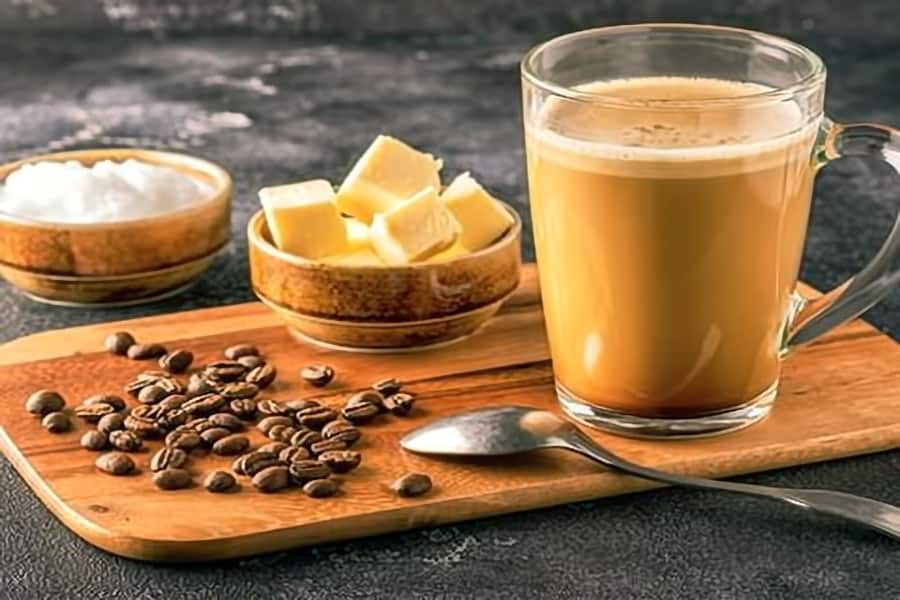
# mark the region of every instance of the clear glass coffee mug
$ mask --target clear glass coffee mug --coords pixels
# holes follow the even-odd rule
[[[698,25],[651,24],[602,28],[558,37],[531,50],[522,61],[522,77],[529,190],[545,317],[560,404],[570,417],[624,435],[666,437],[715,434],[744,427],[767,416],[778,391],[781,361],[791,348],[810,341],[863,312],[885,296],[900,278],[900,235],[897,224],[873,261],[847,283],[808,304],[795,291],[808,221],[815,172],[827,161],[842,155],[875,155],[900,170],[900,138],[896,130],[876,125],[835,125],[823,115],[825,66],[812,51],[782,38],[744,30]]]

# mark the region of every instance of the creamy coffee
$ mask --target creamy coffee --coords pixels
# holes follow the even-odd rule
[[[811,152],[818,124],[804,122],[795,103],[770,99],[766,86],[710,79],[678,77],[651,77],[593,83],[578,89],[607,97],[600,103],[551,98],[526,126],[530,198],[545,314],[557,380],[568,392],[596,406],[648,417],[682,417],[719,411],[746,403],[777,384],[779,347],[800,265],[809,212],[814,169]],[[702,111],[676,105],[678,100],[709,100]]]

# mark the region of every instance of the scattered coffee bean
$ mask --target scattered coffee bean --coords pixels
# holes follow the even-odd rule
[[[237,361],[248,370],[254,369],[266,363],[260,356],[250,355],[238,357]]]
[[[229,361],[218,361],[208,364],[204,370],[204,374],[208,380],[216,381],[226,383],[236,381],[242,377],[246,371],[246,367],[235,361],[227,360]]]
[[[189,413],[188,414],[196,416],[205,416],[218,411],[224,406],[226,402],[224,398],[217,394],[211,393],[192,398],[182,405],[182,409]]]
[[[321,453],[317,458],[321,462],[328,466],[335,474],[341,474],[349,472],[358,467],[361,462],[362,457],[359,452],[350,450],[335,450]]]
[[[231,434],[216,441],[212,447],[212,451],[217,454],[225,456],[240,454],[249,448],[250,442],[246,436],[237,434]]]
[[[320,403],[314,400],[304,399],[297,399],[289,401],[285,404],[286,408],[293,412],[297,412],[308,408],[321,406]]]
[[[51,412],[45,415],[42,420],[42,426],[50,432],[53,433],[62,433],[68,431],[71,426],[71,422],[69,418],[65,413],[57,411],[58,412]]]
[[[396,378],[387,378],[378,381],[372,384],[372,389],[384,396],[389,396],[397,393],[401,391],[402,383]]]
[[[280,454],[284,449],[292,447],[290,445],[284,442],[273,441],[265,444],[259,447],[258,450],[260,452],[269,452],[276,456]]]
[[[293,411],[275,400],[261,400],[257,402],[257,411],[265,415],[270,416],[285,415],[289,414]]]
[[[189,487],[192,482],[192,478],[190,474],[187,470],[179,468],[168,468],[154,473],[152,477],[152,481],[157,488],[168,491],[183,489]]]
[[[121,331],[109,335],[105,341],[105,346],[108,351],[114,354],[124,356],[127,354],[128,349],[136,343],[134,337],[128,332]]]
[[[186,423],[190,416],[186,411],[176,408],[177,409],[163,410],[161,415],[158,418],[158,423],[163,429],[170,430],[174,429]],[[161,408],[158,404],[157,408]]]
[[[125,429],[134,433],[145,439],[155,439],[161,437],[164,433],[163,429],[159,426],[157,422],[151,418],[143,417],[133,414],[131,414],[125,417],[124,424]]]
[[[249,344],[238,344],[228,347],[224,352],[225,357],[231,360],[237,360],[243,357],[250,356],[259,356],[259,351],[256,346]]]
[[[291,426],[294,422],[292,418],[284,415],[274,415],[265,417],[258,422],[257,427],[262,433],[268,435],[269,431],[275,426],[279,425],[286,426]]]
[[[285,488],[289,485],[290,479],[287,467],[280,465],[276,465],[264,469],[254,475],[252,479],[253,484],[260,492],[267,493],[273,493]]]
[[[73,413],[78,417],[89,423],[97,423],[102,417],[116,412],[114,408],[111,405],[103,403],[95,403],[97,404],[85,405],[83,404],[78,406],[73,409]]]
[[[229,429],[222,427],[212,427],[206,430],[199,434],[203,441],[208,445],[212,446],[221,440],[233,434]]]
[[[177,409],[179,409],[187,402],[188,398],[186,395],[180,394],[171,394],[156,404],[161,410],[166,411]]]
[[[155,453],[151,459],[150,464],[150,470],[154,472],[161,471],[170,468],[181,468],[188,463],[188,455],[186,451],[178,447],[165,446]]]
[[[280,460],[288,464],[295,461],[309,459],[311,456],[310,452],[306,448],[297,446],[289,446],[281,451],[278,456]]]
[[[111,445],[119,450],[126,452],[134,452],[140,449],[143,444],[142,439],[132,431],[122,430],[114,431],[109,434],[109,441]]]
[[[298,423],[311,429],[321,429],[323,426],[337,418],[338,413],[329,407],[323,406],[317,406],[304,409],[296,412],[295,417]]]
[[[283,461],[280,460],[278,456],[270,452],[260,450],[243,455],[238,461],[240,473],[252,477],[263,470],[273,466],[284,466]]]
[[[166,371],[170,373],[177,374],[184,373],[190,366],[194,359],[193,353],[186,350],[176,350],[166,354],[159,359],[159,366]]]
[[[206,490],[212,493],[223,493],[228,491],[235,487],[237,483],[233,475],[224,471],[216,471],[209,474],[204,481],[204,486]]]
[[[315,455],[319,455],[325,452],[346,450],[348,447],[347,443],[334,439],[328,439],[313,443],[309,447],[310,451]]]
[[[28,412],[35,415],[44,416],[50,413],[62,410],[65,406],[65,402],[62,396],[57,392],[50,390],[39,390],[28,396],[25,403],[25,407]]]
[[[327,365],[311,365],[302,369],[300,374],[302,379],[308,383],[316,387],[323,387],[327,385],[333,380],[335,373],[334,369]]]
[[[338,490],[338,485],[334,480],[328,479],[316,479],[307,482],[303,485],[302,490],[307,496],[314,498],[324,498],[334,496]]]
[[[244,382],[234,382],[226,385],[221,389],[220,393],[226,400],[253,398],[258,395],[259,389],[255,384]]]
[[[208,429],[216,427],[216,426],[209,422],[208,418],[203,417],[201,418],[196,418],[187,422],[185,425],[185,427],[192,429],[197,432],[200,433]]]
[[[298,485],[302,485],[306,482],[315,479],[322,479],[330,476],[331,470],[324,464],[316,460],[308,459],[306,460],[298,460],[292,461],[288,467],[289,473],[292,481]]]
[[[313,444],[322,440],[322,436],[319,432],[304,428],[291,435],[290,444],[296,447],[304,447],[308,449]]]
[[[378,406],[368,403],[353,405],[347,405],[342,409],[341,413],[344,418],[354,424],[363,424],[368,422],[375,418],[380,412]]]
[[[290,425],[286,426],[280,425],[274,425],[269,431],[267,435],[271,440],[281,442],[289,442],[292,437],[298,430],[294,427]]]
[[[113,413],[104,416],[99,420],[96,427],[98,431],[105,434],[109,434],[113,431],[124,429],[125,416],[120,413]]]
[[[137,343],[130,346],[127,350],[126,355],[133,360],[143,360],[156,359],[166,354],[166,350],[163,345],[154,343],[146,344],[139,344]]]
[[[185,428],[172,431],[165,437],[165,443],[167,447],[189,451],[200,446],[204,441],[201,434],[192,429]]]
[[[186,390],[185,386],[176,378],[169,376],[161,377],[154,384],[170,394],[184,394]]]
[[[109,452],[101,455],[95,460],[95,466],[102,471],[112,475],[127,475],[134,471],[135,464],[132,458],[126,454],[119,452]]]
[[[406,416],[412,411],[416,397],[411,394],[403,392],[399,392],[389,396],[385,400],[385,408],[396,416]]]
[[[244,381],[250,384],[254,384],[259,389],[264,389],[270,386],[275,380],[277,376],[277,371],[274,366],[267,364],[263,364],[253,368],[244,376]]]
[[[97,451],[105,449],[108,445],[108,438],[106,434],[96,430],[91,430],[84,433],[80,441],[80,445],[84,448],[90,450]]]
[[[228,406],[232,413],[237,417],[241,419],[248,420],[253,418],[257,411],[256,401],[252,399],[249,398],[245,399],[239,399],[231,401]]]
[[[428,475],[419,473],[409,473],[394,481],[390,486],[393,491],[400,496],[405,497],[409,497],[418,496],[424,494],[430,490],[432,486],[432,481]]]
[[[346,403],[346,407],[353,407],[368,404],[376,406],[380,411],[384,411],[384,397],[381,393],[374,390],[364,390],[350,396]]]
[[[243,471],[242,462],[245,455],[241,455],[236,458],[232,463],[231,467],[233,472],[238,475],[246,475]]]
[[[209,422],[218,427],[222,427],[234,432],[245,430],[245,424],[238,418],[232,414],[228,413],[217,413],[208,417]]]
[[[187,387],[186,392],[188,396],[193,397],[216,392],[216,387],[211,384],[207,379],[200,374],[196,373],[190,376]]]
[[[167,391],[161,386],[157,384],[152,384],[141,389],[137,397],[138,401],[144,404],[154,404],[171,395],[171,392]]]
[[[116,411],[120,411],[126,409],[126,403],[121,397],[113,394],[95,394],[86,398],[82,403],[82,405],[106,404],[112,407]]]
[[[348,421],[342,420],[335,420],[323,427],[322,432],[322,436],[326,439],[332,439],[344,442],[347,446],[351,446],[361,438],[362,432]]]
[[[157,371],[139,373],[132,381],[125,385],[124,390],[130,395],[136,397],[143,388],[156,384],[161,379],[167,376],[167,373]]]

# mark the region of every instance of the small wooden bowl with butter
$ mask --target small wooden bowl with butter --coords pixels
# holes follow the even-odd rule
[[[265,208],[252,217],[248,227],[251,280],[255,294],[284,320],[298,337],[329,346],[355,350],[392,351],[423,348],[465,338],[490,319],[519,284],[522,221],[511,207],[491,198],[465,174],[437,197],[439,162],[391,138],[380,136],[355,166],[336,194],[328,183],[321,180],[263,190],[260,195]],[[382,175],[393,170],[399,177],[373,181],[372,172]],[[417,177],[413,158],[423,166]]]

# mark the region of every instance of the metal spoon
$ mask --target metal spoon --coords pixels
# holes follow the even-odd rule
[[[559,448],[573,451],[614,469],[650,480],[675,485],[747,494],[781,501],[816,512],[836,516],[873,529],[896,539],[900,539],[900,508],[884,503],[846,493],[826,490],[780,488],[727,481],[720,481],[667,473],[632,463],[601,447],[571,424],[552,413],[527,407],[507,406],[470,411],[440,420],[412,431],[401,440],[402,447],[416,453],[464,456],[495,456],[521,453],[546,448]]]

